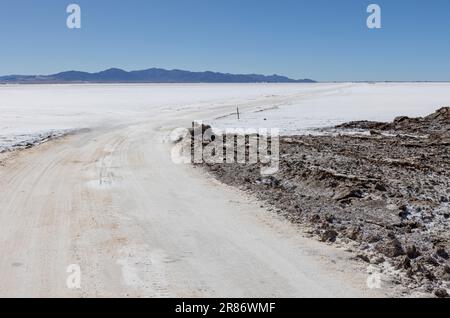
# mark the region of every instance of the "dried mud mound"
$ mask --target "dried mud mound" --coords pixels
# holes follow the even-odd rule
[[[450,108],[446,107],[429,116],[422,118],[397,118],[393,123],[355,122],[336,127],[344,131],[348,129],[371,129],[372,135],[307,136],[283,137],[280,142],[280,168],[277,174],[267,177],[261,176],[259,164],[201,164],[223,183],[239,187],[257,196],[291,221],[308,225],[310,229],[309,233],[323,241],[345,246],[362,261],[377,267],[395,283],[404,286],[407,290],[434,294],[439,297],[446,297],[450,282],[450,156],[449,152]]]

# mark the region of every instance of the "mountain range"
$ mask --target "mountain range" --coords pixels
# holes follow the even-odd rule
[[[78,71],[70,71],[49,75],[10,75],[0,77],[0,83],[40,84],[51,83],[315,83],[315,81],[308,79],[295,80],[284,76],[274,75],[269,76],[256,74],[233,74],[213,72],[208,71],[204,72],[193,72],[181,70],[168,70],[157,68],[153,68],[145,70],[131,71],[130,72],[116,68],[112,68],[107,70],[95,73],[91,73]]]

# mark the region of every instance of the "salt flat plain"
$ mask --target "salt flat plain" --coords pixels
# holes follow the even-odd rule
[[[370,84],[366,83],[356,84],[321,84],[308,87],[303,87],[295,99],[274,104],[269,107],[263,106],[255,108],[242,113],[238,122],[235,113],[224,117],[217,118],[212,122],[213,126],[224,128],[230,127],[273,128],[278,128],[285,134],[301,134],[308,133],[317,128],[329,127],[351,121],[365,120],[389,122],[398,116],[409,116],[413,117],[426,116],[441,107],[450,105],[450,83],[378,83]]]
[[[296,94],[299,90],[303,91],[306,87],[290,85],[205,85],[188,84],[180,85],[157,85],[0,85],[0,150],[10,148],[22,142],[33,141],[52,132],[64,132],[69,130],[98,127],[121,122],[128,122],[169,112],[174,113],[188,109],[194,111],[211,109],[224,105],[239,105],[257,101],[266,96],[283,96]],[[308,89],[315,89],[312,85]]]
[[[194,120],[209,120],[226,125],[259,125],[270,120],[290,131],[352,119],[389,119],[398,115],[421,115],[449,103],[450,84],[313,84],[271,85],[80,85],[0,86],[0,132],[6,148],[17,140],[29,140],[44,132],[86,129],[61,139],[19,152],[5,159],[0,156],[0,287],[0,296],[19,297],[275,297],[338,297],[383,296],[393,292],[388,284],[378,291],[367,287],[368,271],[345,252],[301,236],[297,227],[268,211],[252,198],[205,176],[203,172],[188,165],[175,165],[170,159],[171,144],[166,141],[173,128],[188,126]],[[79,265],[82,273],[81,289],[72,289],[67,286],[67,268],[73,264]],[[230,115],[238,105],[244,118],[238,122]]]
[[[125,122],[169,112],[173,113],[188,109],[195,111],[228,105],[229,109],[218,116],[211,118],[192,116],[197,120],[205,120],[218,127],[253,127],[279,128],[285,133],[297,133],[320,127],[335,125],[348,121],[362,119],[388,121],[399,115],[420,116],[431,113],[441,106],[450,105],[450,83],[427,83],[325,84],[239,84],[107,85],[0,85],[0,151],[12,148],[24,142],[35,142],[53,133],[57,134],[72,130],[97,127],[114,123]],[[235,111],[240,106],[241,120],[237,121]]]

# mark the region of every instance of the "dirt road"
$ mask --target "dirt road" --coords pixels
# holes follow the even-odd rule
[[[237,191],[217,183],[190,166],[174,165],[170,159],[170,143],[166,141],[171,128],[185,126],[202,111],[198,110],[170,115],[162,113],[130,123],[109,125],[83,132],[24,151],[3,162],[0,168],[0,296],[51,297],[133,296],[144,297],[318,297],[335,297],[382,296],[386,290],[368,290],[366,286],[367,271],[348,259],[350,254],[302,237],[297,228],[260,207],[258,203]],[[67,267],[75,263],[81,267],[81,289],[67,288]],[[223,113],[226,105],[209,112]]]

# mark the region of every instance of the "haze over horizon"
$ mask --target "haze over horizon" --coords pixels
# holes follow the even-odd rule
[[[445,40],[450,30],[450,2],[445,0],[427,1],[423,0],[373,1],[286,0],[281,4],[277,1],[236,0],[220,1],[194,0],[188,2],[179,0],[134,0],[131,4],[114,0],[73,0],[82,8],[82,29],[72,31],[66,27],[66,7],[70,2],[55,0],[43,0],[38,3],[21,0],[0,0],[0,41],[2,48],[0,52],[0,75],[48,75],[71,70],[97,72],[113,67],[129,71],[150,68],[178,69],[196,72],[208,71],[237,74],[276,74],[295,79],[310,78],[317,81],[450,81],[450,42]],[[382,30],[371,30],[366,27],[367,7],[371,3],[378,3],[382,9]]]

